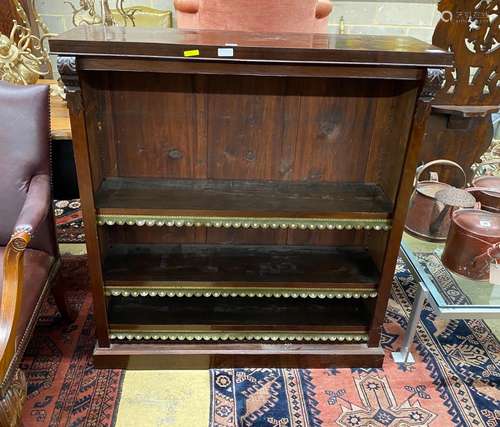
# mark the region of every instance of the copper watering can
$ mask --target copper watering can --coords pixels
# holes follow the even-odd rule
[[[486,176],[488,175],[475,178],[472,183],[473,187],[483,187],[487,187],[483,190],[479,192],[480,188],[476,191],[474,193],[475,198],[481,203],[481,208],[484,210],[495,213],[500,213],[500,176]],[[491,165],[500,163],[500,159],[496,161],[487,162],[479,164],[482,166],[485,165]],[[486,188],[496,190],[496,192],[486,190]]]
[[[488,279],[490,270],[490,263],[500,263],[500,215],[498,214],[476,209],[463,209],[453,212],[451,225],[442,257],[442,261],[445,266],[452,271],[459,274],[475,280],[483,280]]]
[[[429,241],[438,242],[445,242],[450,227],[452,211],[458,208],[473,208],[476,203],[474,196],[462,189],[458,189],[444,182],[440,182],[437,173],[433,172],[430,173],[430,179],[421,181],[420,178],[425,170],[436,165],[445,165],[457,168],[463,176],[463,186],[462,188],[466,186],[467,178],[464,170],[460,165],[450,160],[440,159],[428,163],[417,168],[413,193],[411,197],[405,228],[407,232],[415,236]]]

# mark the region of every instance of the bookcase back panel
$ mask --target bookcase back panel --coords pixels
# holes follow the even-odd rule
[[[314,232],[306,230],[254,230],[201,228],[151,227],[123,226],[101,227],[101,241],[105,243],[102,248],[103,255],[107,253],[110,245],[123,244],[177,244],[181,245],[188,244],[254,245],[264,245],[305,246],[310,245],[339,247],[344,246],[360,246],[368,249],[378,269],[381,270],[383,255],[386,246],[387,234],[376,231],[352,230]]]
[[[312,244],[317,245],[338,246],[367,245],[368,241],[378,234],[383,234],[377,231],[349,230],[335,231],[325,230],[320,233],[306,230],[276,230],[232,229],[206,228],[149,227],[126,226],[110,226],[103,228],[110,242],[117,244],[150,243],[174,243],[185,244],[198,243],[221,244],[259,244],[282,245],[307,245]]]
[[[95,123],[96,129],[89,131],[91,145],[96,144],[101,153],[101,178],[111,177],[219,179],[357,182],[374,182],[380,185],[392,201],[395,197],[399,176],[392,172],[401,168],[411,123],[395,126],[394,122],[399,117],[411,114],[416,96],[416,82],[388,80],[195,75],[116,72],[85,72],[83,90],[86,104],[101,106],[93,111],[87,108],[87,114],[102,115],[101,120],[89,120],[89,128]]]

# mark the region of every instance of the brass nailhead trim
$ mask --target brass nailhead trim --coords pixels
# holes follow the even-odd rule
[[[306,292],[302,291],[297,292],[276,290],[275,291],[253,290],[230,290],[226,289],[212,290],[201,289],[187,290],[136,289],[130,288],[116,289],[118,288],[106,288],[105,291],[106,296],[115,297],[121,296],[126,297],[255,297],[262,298],[266,297],[283,298],[292,298],[345,299],[361,299],[376,298],[378,294],[376,291],[360,291],[356,292],[352,291],[340,291],[319,292],[310,291]]]
[[[391,229],[391,221],[382,219],[335,219],[313,218],[302,219],[292,218],[247,218],[217,217],[196,217],[162,216],[155,217],[151,216],[121,215],[97,215],[97,224],[101,226],[123,225],[148,226],[189,227],[241,228],[248,229],[252,228],[275,229],[326,230],[364,230],[387,231]]]
[[[218,332],[208,332],[204,331],[196,332],[146,332],[116,331],[111,330],[110,338],[113,340],[128,341],[142,340],[181,341],[275,341],[297,341],[330,342],[365,342],[369,339],[367,334],[351,334],[333,333],[329,334],[313,333],[301,333],[297,334],[284,332],[272,333],[273,334],[258,332],[234,332],[230,333]]]

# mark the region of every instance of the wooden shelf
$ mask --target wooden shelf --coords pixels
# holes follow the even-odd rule
[[[277,290],[281,292],[306,292],[310,290],[326,293],[330,290],[347,289],[352,293],[376,289],[379,279],[379,273],[367,250],[359,247],[317,247],[283,246],[217,245],[113,245],[109,249],[103,263],[103,274],[106,287],[134,287],[139,290],[157,289],[183,290],[187,292],[192,288],[203,289],[212,292],[234,292],[230,289],[259,288],[260,292]]]
[[[252,329],[283,330],[283,328],[299,330],[305,325],[318,331],[324,330],[335,331],[366,331],[370,313],[369,306],[361,301],[318,300],[314,304],[302,299],[291,300],[270,298],[263,299],[259,298],[177,298],[173,299],[138,297],[117,297],[110,300],[108,311],[109,324],[121,325],[131,329],[154,330],[158,328],[173,328],[179,330],[189,330],[194,324],[201,329],[213,328],[217,326],[230,330]]]
[[[100,215],[150,215],[223,217],[318,218],[337,218],[388,219],[392,211],[392,204],[378,185],[371,183],[335,183],[268,181],[192,180],[165,180],[122,178],[107,178],[103,182],[95,197],[96,206]]]
[[[371,305],[365,301],[357,301],[319,300],[314,304],[302,299],[289,300],[270,298],[233,298],[229,299],[215,298],[177,298],[173,299],[138,297],[119,297],[111,299],[108,309],[111,338],[118,341],[133,341],[137,340],[162,341],[282,341],[362,342],[366,342],[371,309]]]

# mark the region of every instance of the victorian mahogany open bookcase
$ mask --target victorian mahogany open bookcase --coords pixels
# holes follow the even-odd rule
[[[412,38],[166,30],[108,27],[81,27],[50,40],[51,51],[59,55],[58,68],[67,89],[85,227],[98,342],[94,353],[96,366],[140,368],[275,367],[380,366],[383,359],[379,339],[396,263],[418,153],[430,108],[429,103],[443,81],[443,67],[452,66],[451,54]]]

